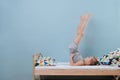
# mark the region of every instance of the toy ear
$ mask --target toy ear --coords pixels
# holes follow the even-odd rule
[[[42,55],[42,53],[39,53],[39,55]]]
[[[42,53],[39,53],[39,58],[43,58],[43,57]]]
[[[53,59],[53,62],[55,62],[55,59]]]

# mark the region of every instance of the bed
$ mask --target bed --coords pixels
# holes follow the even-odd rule
[[[97,76],[120,76],[120,67],[116,66],[110,66],[102,65],[88,66],[70,66],[68,62],[60,62],[56,63],[56,66],[36,66],[35,68],[34,64],[35,66],[35,56],[39,56],[39,54],[34,54],[32,57],[32,80],[35,80],[35,78],[37,75],[38,77],[39,75],[39,80],[41,80],[41,77],[40,76],[45,75],[72,75],[70,76],[78,75],[83,76],[81,75],[88,76],[94,76],[92,75]]]

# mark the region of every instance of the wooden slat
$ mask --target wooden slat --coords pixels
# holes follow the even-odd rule
[[[34,63],[35,65],[34,56],[33,54],[32,59],[32,80],[35,80],[34,70],[35,68]]]
[[[120,75],[120,70],[105,70],[93,69],[85,70],[87,69],[81,70],[83,69],[79,70],[81,69],[77,70],[73,69],[56,69],[58,70],[53,69],[49,69],[47,70],[34,70],[34,74],[37,75]]]

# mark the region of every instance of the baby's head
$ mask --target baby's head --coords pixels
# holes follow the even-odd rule
[[[84,59],[84,64],[87,65],[97,65],[98,63],[98,62],[97,58],[93,57],[88,57]]]

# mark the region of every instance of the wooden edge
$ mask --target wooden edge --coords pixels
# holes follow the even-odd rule
[[[32,80],[35,80],[35,76],[34,72],[35,66],[35,58],[41,55],[39,54],[33,54],[32,57]]]
[[[35,66],[34,67],[35,62],[34,59],[34,55],[32,55],[32,80],[35,80],[34,70]]]
[[[41,69],[42,70],[39,69],[37,70],[35,70],[35,75],[107,75],[105,76],[110,75],[114,75],[119,76],[120,74],[120,70],[105,70],[99,69],[101,70],[95,69],[88,69],[90,70],[84,69],[79,69],[81,70],[73,69],[43,69],[45,70]]]

